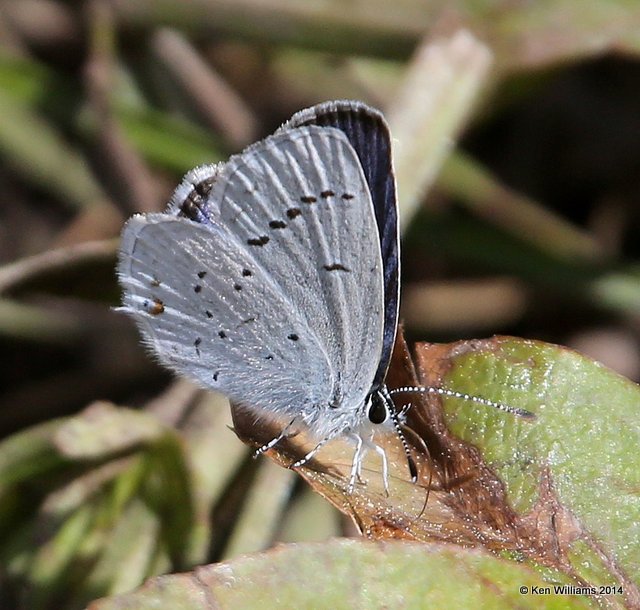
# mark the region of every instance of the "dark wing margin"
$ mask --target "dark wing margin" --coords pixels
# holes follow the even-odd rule
[[[391,138],[389,128],[381,112],[357,101],[344,100],[326,102],[298,112],[282,126],[281,131],[307,125],[329,126],[339,129],[345,134],[360,160],[371,194],[378,228],[384,272],[385,309],[383,347],[380,361],[374,380],[372,390],[378,389],[383,383],[389,364],[394,345],[398,319],[399,295],[399,236],[396,185],[392,161]]]

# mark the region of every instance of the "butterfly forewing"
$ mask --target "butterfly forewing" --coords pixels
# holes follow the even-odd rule
[[[384,319],[384,337],[381,357],[374,381],[374,389],[382,384],[388,367],[395,340],[398,318],[399,296],[399,240],[396,185],[392,162],[391,136],[387,123],[380,112],[362,103],[346,100],[326,102],[301,111],[293,116],[281,129],[285,130],[305,125],[317,125],[337,128],[345,134],[356,153],[361,164],[371,195],[375,213],[384,269],[385,312]]]
[[[293,331],[302,342],[304,333],[312,332],[325,350],[335,372],[332,405],[350,410],[360,404],[370,389],[381,350],[383,316],[382,275],[379,245],[371,236],[377,231],[370,194],[358,159],[344,135],[338,130],[311,126],[286,131],[266,139],[243,154],[231,159],[211,192],[211,205],[217,205],[221,224],[250,251],[256,262],[266,270],[306,320],[306,328]]]

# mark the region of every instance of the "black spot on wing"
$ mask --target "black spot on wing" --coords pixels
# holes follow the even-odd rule
[[[269,241],[269,237],[265,235],[264,235],[257,238],[252,238],[247,240],[247,244],[253,246],[261,246],[259,247],[266,245]]]
[[[293,208],[289,208],[286,212],[286,214],[289,219],[293,219],[300,215],[301,215],[302,212],[301,212],[300,208],[294,207]]]
[[[212,177],[211,179],[204,180],[194,185],[194,189],[196,193],[202,197],[205,197],[210,192],[212,187],[215,181]]]
[[[279,220],[273,220],[269,222],[269,227],[272,229],[281,229],[286,228],[287,224],[283,221]]]
[[[194,191],[191,192],[182,202],[179,207],[181,214],[191,220],[197,222],[203,222],[207,220],[202,210],[202,198]]]
[[[344,200],[350,200],[354,198],[354,194],[344,193],[340,197]]]
[[[202,341],[203,340],[199,337],[197,338],[196,338],[194,342],[194,346],[196,350],[197,355],[200,356],[200,352],[199,347]]]
[[[222,330],[218,332],[218,336],[223,339],[226,338],[227,338],[227,333],[226,335],[225,331]]]
[[[205,271],[201,271],[197,273],[198,278],[202,279],[206,276],[207,272]]]
[[[334,263],[332,264],[323,266],[325,270],[330,271],[338,271],[348,272],[352,271],[340,263]]]
[[[240,284],[236,283],[234,284],[234,288],[236,291],[240,291],[242,290],[242,286]]]
[[[179,206],[180,214],[193,221],[201,223],[205,223],[210,219],[206,209],[206,203],[205,199],[211,190],[216,178],[212,177],[193,185],[192,189]]]
[[[329,189],[327,190],[325,190],[320,193],[320,196],[325,199],[335,196],[335,192]]]
[[[310,195],[300,196],[300,201],[303,203],[308,203],[306,204],[314,203],[317,201],[317,197]]]
[[[194,286],[194,292],[196,293],[200,293],[202,290],[202,285],[198,284]]]
[[[206,313],[207,318],[211,319],[213,316],[213,315],[209,310],[205,310],[205,315]]]
[[[246,269],[246,268],[242,270],[242,273],[243,277],[248,277],[252,276],[252,272],[248,269]]]
[[[299,336],[297,334],[293,333],[290,333],[287,338],[292,341],[297,341],[299,340]]]

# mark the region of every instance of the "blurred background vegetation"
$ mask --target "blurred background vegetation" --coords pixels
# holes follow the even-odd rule
[[[540,339],[574,347],[636,381],[640,378],[640,61],[640,6],[634,1],[545,0],[525,3],[422,0],[347,2],[304,0],[74,1],[4,0],[0,8],[0,434],[6,439],[0,446],[0,607],[77,608],[95,597],[134,588],[147,577],[268,547],[278,540],[319,540],[356,531],[320,498],[304,490],[293,474],[264,460],[255,461],[231,432],[225,401],[174,381],[148,358],[130,321],[110,309],[120,301],[114,269],[120,226],[132,212],[162,210],[183,173],[198,164],[219,161],[269,133],[298,109],[329,99],[356,98],[384,110],[394,136],[403,228],[403,317],[410,340],[449,341],[498,333]]]

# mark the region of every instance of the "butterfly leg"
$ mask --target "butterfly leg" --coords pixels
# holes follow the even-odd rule
[[[388,461],[385,450],[380,446],[376,444],[371,444],[377,454],[380,455],[382,462],[382,468],[383,482],[385,494],[388,498],[389,494],[389,480]]]
[[[356,447],[353,458],[351,471],[347,490],[350,495],[353,491],[355,486],[356,479],[360,479],[363,457],[363,440],[360,435],[352,434],[349,436],[356,441]]]
[[[260,447],[256,450],[254,452],[252,457],[255,459],[264,453],[272,448],[284,438],[287,437],[289,431],[291,427],[294,423],[296,419],[292,419],[284,428],[279,435]]]
[[[389,496],[389,478],[388,461],[386,453],[382,447],[373,442],[373,436],[365,441],[360,435],[354,433],[348,436],[356,442],[356,448],[354,454],[348,488],[348,493],[352,493],[355,485],[356,480],[361,481],[362,466],[367,450],[372,449],[381,457],[382,463],[382,469],[383,483],[386,496]]]
[[[310,451],[302,458],[289,466],[290,469],[295,469],[307,463],[331,438],[327,437],[321,441]]]

